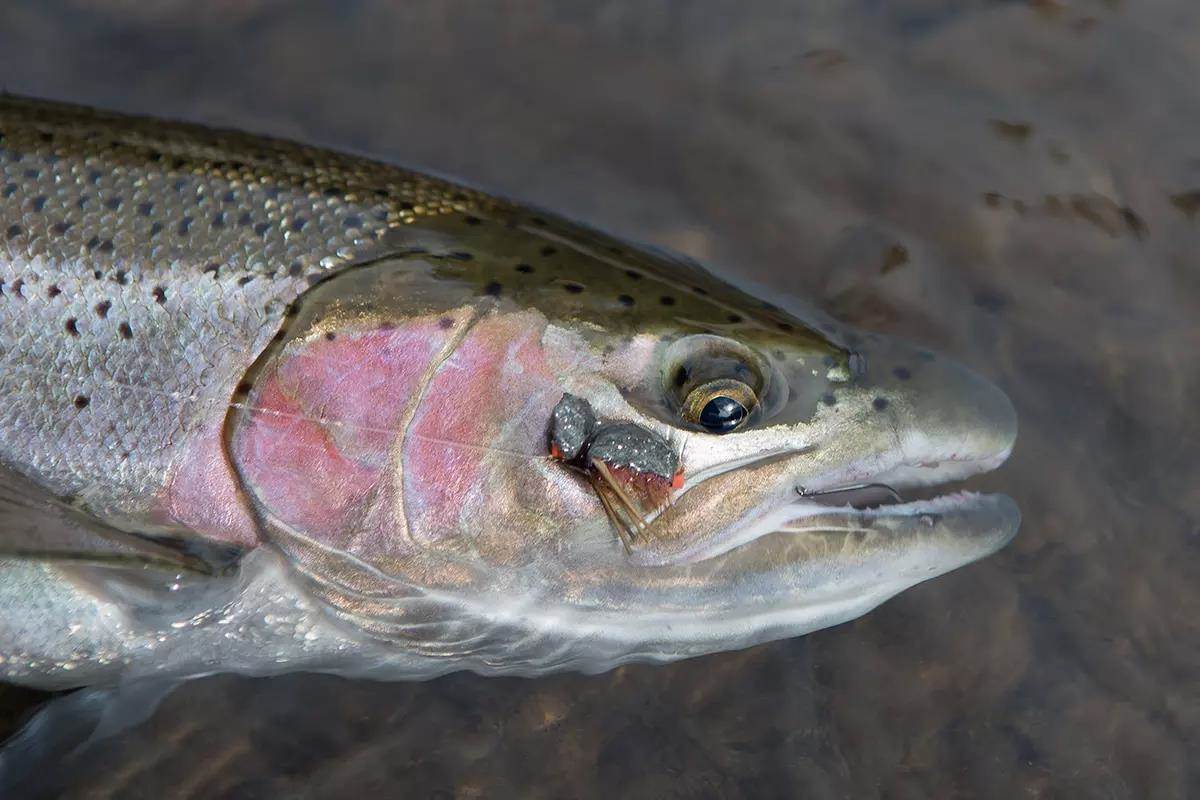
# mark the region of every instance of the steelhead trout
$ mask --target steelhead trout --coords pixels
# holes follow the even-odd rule
[[[1020,515],[1008,497],[959,492],[903,502],[899,491],[957,480],[1001,464],[1015,442],[1015,413],[1003,393],[958,365],[907,344],[852,330],[816,312],[791,313],[740,291],[687,262],[461,186],[362,158],[236,133],[4,96],[0,114],[0,678],[43,688],[99,684],[146,675],[181,677],[215,671],[267,674],[302,669],[384,678],[425,678],[454,670],[530,675],[565,669],[594,672],[632,661],[663,662],[805,633],[859,616],[899,591],[998,550],[1014,535]]]

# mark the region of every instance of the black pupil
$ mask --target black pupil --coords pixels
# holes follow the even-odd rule
[[[707,402],[700,414],[699,422],[705,429],[715,433],[723,433],[734,429],[743,421],[747,414],[746,408],[736,400],[724,395],[714,397]]]

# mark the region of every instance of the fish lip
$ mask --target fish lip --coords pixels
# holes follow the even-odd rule
[[[694,564],[777,541],[777,535],[816,536],[866,530],[897,542],[921,536],[941,537],[944,545],[961,551],[965,554],[955,559],[959,565],[982,558],[1002,548],[1016,535],[1021,519],[1020,511],[1015,501],[1007,495],[960,490],[928,498],[861,509],[850,506],[832,506],[792,501],[768,511],[756,523],[707,552],[698,553],[688,560]]]
[[[959,564],[968,563],[996,552],[1009,543],[1019,530],[1022,515],[1014,499],[1005,494],[961,490],[898,504],[851,510],[842,507],[841,513],[852,514],[876,532],[885,529],[887,536],[897,539],[924,536],[938,538],[945,548],[952,548],[960,554]],[[801,511],[793,520],[804,521],[804,509],[791,508],[791,512]],[[830,507],[811,507],[819,514],[829,514]]]
[[[657,562],[661,565],[703,562],[749,546],[780,530],[788,522],[832,513],[861,514],[876,520],[916,519],[927,531],[939,528],[944,521],[944,514],[952,512],[974,537],[994,539],[994,545],[978,554],[977,559],[997,550],[1014,537],[1021,521],[1019,510],[1010,496],[996,493],[985,494],[959,489],[931,497],[874,506],[833,505],[804,500],[804,496],[761,507],[755,522],[676,559],[672,558]],[[1012,452],[1012,441],[995,453],[940,459],[935,467],[928,467],[929,461],[910,460],[898,455],[894,463],[881,470],[865,470],[861,462],[852,464],[813,484],[820,491],[836,490],[851,481],[858,483],[879,483],[904,489],[932,487],[958,481],[996,469],[1004,463]],[[688,490],[732,470],[818,450],[817,444],[732,462],[711,469],[684,485],[672,499],[672,503],[683,502]],[[1006,508],[992,526],[986,525],[996,503]],[[651,526],[661,511],[648,521]],[[655,561],[645,560],[647,566]]]
[[[832,512],[853,513],[865,519],[902,518],[917,518],[920,523],[931,528],[943,520],[947,513],[970,513],[979,508],[999,503],[1011,507],[1011,514],[1018,523],[1021,515],[1015,501],[1004,493],[982,493],[969,490],[956,490],[931,497],[866,507],[857,507],[849,505],[835,506],[798,502],[781,507],[791,512],[792,519],[802,519]]]

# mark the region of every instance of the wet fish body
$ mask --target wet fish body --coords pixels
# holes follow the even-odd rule
[[[902,343],[861,335],[813,311],[802,318],[755,299],[685,262],[467,188],[369,160],[246,135],[14,98],[0,100],[0,408],[0,659],[0,676],[34,685],[65,686],[159,673],[178,677],[223,669],[258,674],[298,669],[416,679],[458,669],[527,675],[560,669],[600,670],[632,660],[665,661],[801,633],[859,615],[906,586],[988,554],[1015,533],[1018,513],[1003,496],[957,495],[882,508],[833,507],[799,495],[869,481],[924,486],[997,466],[1011,450],[1016,421],[1004,395],[958,366]],[[602,491],[550,452],[551,421],[564,396],[582,397],[598,417],[670,450],[662,461],[681,471],[663,506],[642,510],[635,546],[624,549]]]

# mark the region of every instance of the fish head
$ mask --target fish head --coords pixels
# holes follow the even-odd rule
[[[905,343],[851,330],[816,312],[785,313],[698,272],[639,266],[636,279],[612,286],[613,265],[582,249],[558,276],[497,266],[465,266],[426,256],[351,270],[310,290],[278,341],[261,357],[229,419],[228,455],[269,536],[336,616],[377,638],[393,640],[457,669],[527,674],[565,668],[596,672],[629,661],[666,661],[804,633],[856,617],[908,587],[992,553],[1014,536],[1020,515],[1008,497],[963,492],[884,504],[882,496],[963,478],[1000,465],[1011,451],[1017,429],[1013,408],[1001,391],[966,368]],[[613,460],[565,459],[556,449],[555,417],[565,397],[579,399],[596,426],[631,426],[671,452],[673,473],[654,503],[640,502],[621,482],[598,476]],[[587,453],[582,437],[572,434],[571,453]]]

